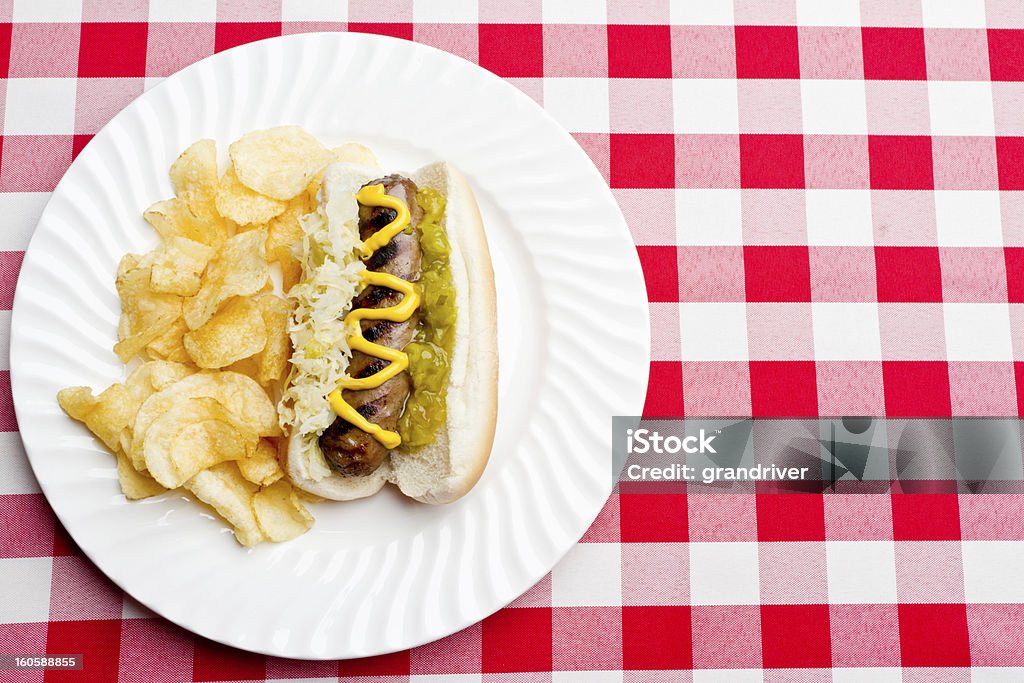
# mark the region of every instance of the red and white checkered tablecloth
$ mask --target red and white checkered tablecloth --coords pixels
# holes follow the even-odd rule
[[[653,415],[1019,415],[1024,396],[1024,6],[1017,0],[355,0],[0,0],[0,334],[6,350],[14,285],[24,249],[49,193],[82,145],[118,110],[161,78],[215,51],[265,37],[308,31],[372,31],[428,43],[477,62],[530,94],[570,130],[607,178],[629,222],[645,270],[652,318],[653,358],[646,412]],[[99,574],[57,524],[27,465],[12,409],[5,352],[0,365],[0,652],[85,654],[84,672],[0,672],[0,681],[374,680],[387,681],[1024,681],[1024,495],[616,495],[568,557],[516,603],[465,631],[409,652],[349,662],[297,662],[242,653],[198,638],[146,611]]]

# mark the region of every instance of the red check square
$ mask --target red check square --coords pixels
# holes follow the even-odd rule
[[[409,676],[411,672],[410,657],[410,650],[406,650],[377,656],[348,660],[339,661],[338,677],[373,676]]]
[[[951,413],[951,406],[947,363],[942,361],[883,361],[882,365],[884,386],[886,415],[890,417],[949,417]]]
[[[478,31],[479,51],[479,65],[503,77],[542,77],[544,72],[543,30],[540,24],[481,24]]]
[[[803,188],[805,184],[803,139],[803,135],[787,134],[745,134],[739,136],[741,184],[742,188]]]
[[[72,145],[72,159],[77,157],[94,136],[93,134],[77,134],[73,136]]]
[[[999,185],[999,189],[1006,191],[1024,190],[1024,137],[996,137],[996,149]]]
[[[12,23],[0,23],[0,46],[5,46],[0,52],[0,78],[7,78],[9,73],[12,39]]]
[[[788,493],[765,493],[756,495],[758,538],[760,542],[783,541],[825,541],[825,524],[823,496],[818,494]]]
[[[735,27],[736,59],[736,69],[737,79],[796,79],[800,77],[799,39],[797,26],[752,26],[742,25]]]
[[[684,415],[682,372],[682,364],[677,361],[651,361],[648,389],[643,415],[649,417],[680,417]]]
[[[988,47],[991,81],[1024,81],[1024,30],[1018,29],[988,29]]]
[[[638,246],[637,250],[645,277],[649,302],[675,302],[679,300],[678,270],[678,258],[676,246]]]
[[[829,605],[810,604],[806,605],[761,605],[762,656],[764,668],[827,668],[831,666]]]
[[[146,73],[148,24],[144,23],[110,23],[88,22],[81,25],[78,71],[78,78],[97,77],[144,77]]]
[[[1006,260],[1007,268],[1007,298],[1010,303],[1024,303],[1024,247],[1005,247],[1002,251],[1002,256]]]
[[[675,184],[675,140],[672,134],[611,134],[610,139],[610,170],[611,186],[615,188],[672,188]]]
[[[961,541],[960,514],[957,494],[931,493],[933,494],[895,494],[891,496],[893,528],[893,540],[898,541]]]
[[[743,250],[746,298],[750,302],[811,302],[810,269],[809,252],[807,246],[745,246]]]
[[[1024,416],[1024,362],[1014,362],[1014,373],[1017,390],[1017,408],[1019,416]]]
[[[73,683],[85,680],[82,674],[86,674],[91,681],[118,681],[118,669],[121,633],[121,619],[108,620],[68,621],[50,622],[47,633],[46,654],[51,655],[84,654],[83,671],[65,670],[50,670],[46,672],[45,681],[60,683],[66,682]]]
[[[692,631],[690,606],[623,606],[622,611],[622,632],[623,666],[625,670],[685,670],[692,668]]]
[[[619,496],[620,507],[621,541],[625,543],[669,542],[688,542],[688,519],[687,496],[668,493],[624,493]]]
[[[750,361],[750,384],[752,417],[803,417],[816,416],[818,412],[815,363],[811,361]]]
[[[222,22],[216,24],[214,50],[220,52],[241,45],[271,37],[280,36],[282,32],[282,26],[280,22]]]
[[[879,302],[943,302],[942,291],[941,261],[939,249],[934,247],[875,247],[876,282]]]
[[[898,608],[901,658],[904,667],[966,667],[971,665],[971,655],[968,634],[966,609],[964,604],[899,604]]]
[[[408,40],[413,40],[413,26],[411,23],[389,22],[383,23],[361,22],[349,22],[348,29],[351,32],[365,33],[388,36]]]
[[[927,136],[871,135],[868,139],[871,189],[905,189],[930,190],[934,188],[933,160],[931,138]]]
[[[672,46],[670,28],[664,25],[608,25],[608,77],[613,78],[672,78]]]
[[[203,638],[196,637],[193,659],[193,677],[196,682],[219,681],[263,680],[266,676],[266,656],[240,650]]]
[[[870,80],[925,80],[927,76],[926,56],[923,29],[906,27],[863,27],[862,32],[862,42],[864,66],[864,78]]]
[[[482,672],[486,674],[535,671],[552,671],[552,613],[550,608],[505,608],[482,621]]]

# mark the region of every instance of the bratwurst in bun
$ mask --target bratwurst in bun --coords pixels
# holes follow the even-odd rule
[[[286,468],[295,485],[311,493],[338,501],[370,496],[391,481],[407,495],[425,503],[448,503],[464,495],[478,480],[491,451],[497,408],[497,365],[496,316],[493,271],[479,210],[468,183],[454,167],[441,161],[407,175],[383,174],[376,168],[345,163],[332,164],[325,171],[318,210],[302,218],[302,279],[288,294],[297,303],[290,330],[293,345],[292,370],[279,407],[283,425],[290,434]]]

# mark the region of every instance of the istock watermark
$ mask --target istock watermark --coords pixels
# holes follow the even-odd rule
[[[738,493],[749,492],[836,492],[887,493],[891,492],[1024,493],[1024,448],[1020,418],[893,419],[865,417],[818,418],[645,418],[625,416],[613,418],[613,475],[619,489],[634,492]]]

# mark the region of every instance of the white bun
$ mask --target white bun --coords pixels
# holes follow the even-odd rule
[[[295,433],[288,443],[287,470],[294,484],[305,491],[333,500],[351,500],[375,494],[388,482],[395,483],[404,494],[422,503],[445,504],[464,496],[479,480],[491,452],[497,413],[497,376],[498,368],[496,302],[493,271],[488,246],[477,203],[465,178],[450,164],[440,161],[407,175],[421,187],[428,186],[438,190],[447,200],[444,224],[451,245],[450,266],[455,287],[458,312],[447,399],[447,420],[434,443],[412,454],[394,450],[376,472],[364,477],[348,477],[335,473],[316,481],[309,477],[307,464],[312,457],[322,458],[316,439],[302,439]],[[337,162],[326,169],[323,185],[325,201],[333,191],[353,192],[362,185],[382,175],[381,169]]]

